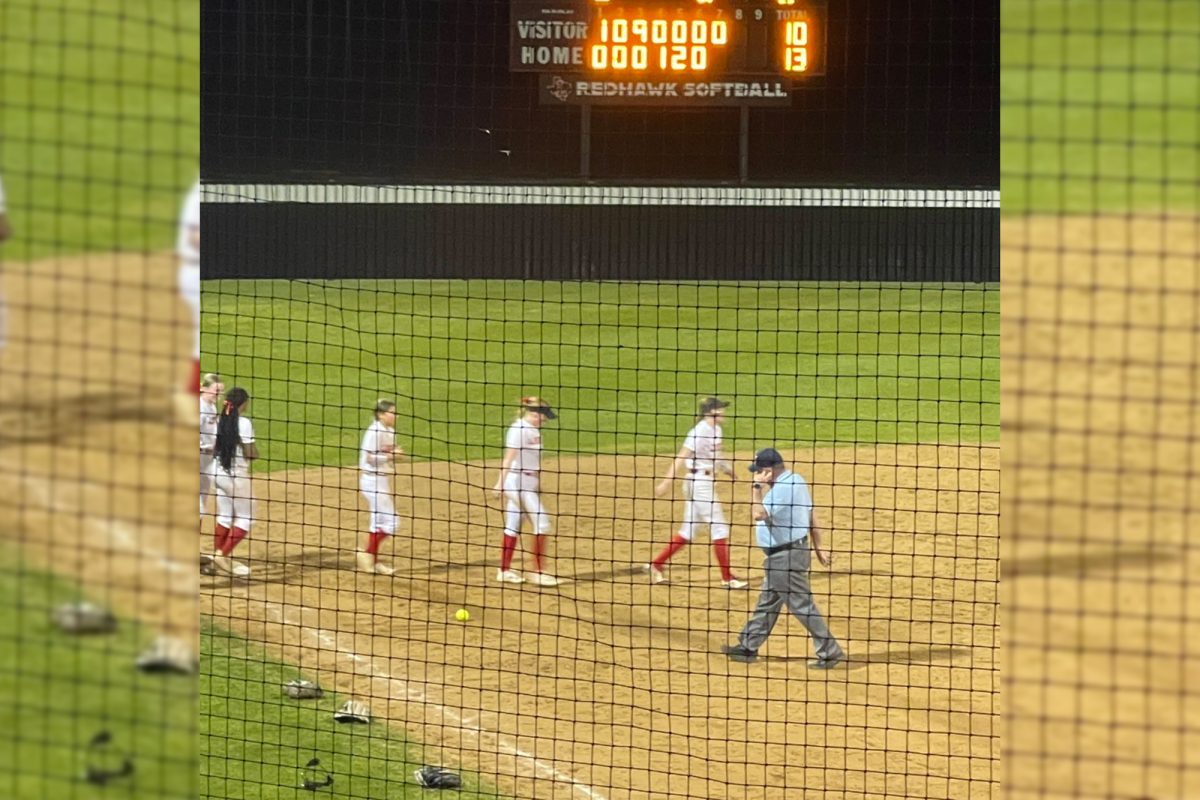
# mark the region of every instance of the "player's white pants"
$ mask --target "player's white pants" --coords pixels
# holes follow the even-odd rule
[[[209,453],[200,452],[200,465],[199,506],[199,513],[202,518],[206,511],[206,501],[208,497],[213,491],[213,456]]]
[[[380,531],[387,534],[395,534],[398,523],[397,517],[387,475],[363,471],[360,476],[360,489],[366,500],[370,512],[369,527],[369,532],[375,532]]]
[[[705,525],[710,526],[711,539],[715,541],[728,538],[730,530],[721,505],[715,494],[715,484],[712,476],[690,475],[683,481],[683,492],[686,501],[684,519],[678,535],[691,542],[699,528]]]
[[[213,483],[216,491],[217,505],[217,523],[227,528],[239,528],[248,532],[253,522],[254,506],[251,488],[251,478],[247,476],[232,477],[219,467],[215,470]]]
[[[180,266],[178,274],[178,286],[180,294],[193,312],[194,332],[194,345],[193,358],[200,358],[200,321],[201,315],[200,302],[201,292],[200,269],[199,264],[185,264]]]
[[[503,486],[505,496],[507,500],[504,533],[509,536],[519,536],[523,515],[528,516],[536,535],[549,534],[552,529],[552,519],[543,506],[538,493],[539,479],[537,475],[510,471],[506,476]]]

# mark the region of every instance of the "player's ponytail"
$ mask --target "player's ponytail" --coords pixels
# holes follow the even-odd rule
[[[226,472],[231,472],[236,449],[241,443],[238,421],[241,407],[250,399],[247,391],[240,387],[234,387],[227,393],[218,421],[216,440],[214,451],[219,463]]]

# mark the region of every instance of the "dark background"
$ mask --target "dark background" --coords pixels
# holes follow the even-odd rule
[[[205,181],[486,182],[578,180],[580,109],[538,105],[536,74],[508,71],[508,0],[206,0],[202,5],[202,171]],[[996,187],[999,181],[999,0],[829,0],[828,75],[796,88],[790,109],[751,108],[750,179],[757,183],[891,187]],[[592,176],[598,180],[729,183],[737,178],[738,109],[639,110],[593,109]]]

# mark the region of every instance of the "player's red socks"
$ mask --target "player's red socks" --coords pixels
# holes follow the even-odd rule
[[[191,387],[192,393],[199,395],[201,387],[200,388],[201,376],[201,369],[200,360],[197,358],[193,360],[193,365]]]
[[[729,544],[727,539],[719,539],[712,542],[714,552],[720,568],[722,580],[727,581],[733,580],[733,576],[730,565]]]
[[[214,551],[218,553],[222,553],[226,542],[230,532],[229,528],[217,523],[214,529]]]
[[[247,535],[247,531],[238,527],[233,527],[230,531],[223,546],[220,551],[222,555],[229,556],[237,546]]]
[[[681,549],[688,544],[688,540],[680,534],[676,534],[671,541],[655,558],[652,562],[655,568],[661,570],[668,560]]]
[[[510,569],[516,546],[518,541],[518,537],[505,534],[503,537],[501,559],[501,571],[507,571]]]
[[[368,542],[364,551],[377,557],[380,546],[388,534],[382,531],[376,531],[369,534]]]
[[[543,560],[545,549],[545,536],[540,534],[533,535],[533,544],[532,553],[535,571],[539,573],[543,572]]]

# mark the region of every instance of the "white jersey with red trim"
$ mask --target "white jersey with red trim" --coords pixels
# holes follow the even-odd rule
[[[509,470],[515,472],[540,472],[540,461],[542,446],[540,430],[522,417],[512,424],[508,430],[505,445],[507,449],[517,450],[517,455]]]
[[[219,415],[215,401],[208,397],[202,395],[199,400],[199,409],[200,453],[205,454],[212,454],[215,445]]]
[[[200,257],[199,235],[201,219],[200,182],[196,182],[189,192],[184,202],[181,212],[177,240],[176,251],[182,265],[199,267]]]
[[[715,471],[717,462],[720,458],[723,439],[723,432],[720,424],[711,424],[707,421],[701,421],[690,430],[684,441],[683,446],[693,452],[694,456],[686,461],[687,469]]]
[[[361,442],[359,466],[364,473],[378,474],[391,472],[392,466],[391,453],[395,446],[395,429],[386,426],[379,420],[374,420],[365,432]]]

